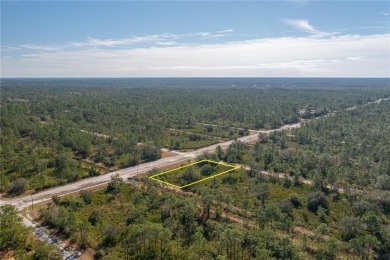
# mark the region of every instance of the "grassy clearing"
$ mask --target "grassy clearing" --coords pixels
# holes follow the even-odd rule
[[[180,150],[182,151],[192,149],[196,149],[214,144],[218,143],[220,139],[217,139],[202,135],[189,133],[175,132],[171,132],[165,141],[164,146],[174,150]]]
[[[228,165],[206,160],[204,160],[192,164],[183,166],[166,172],[160,173],[151,177],[159,181],[181,187],[184,186],[199,182],[203,180],[209,179],[225,172],[233,170],[236,166],[230,166]]]

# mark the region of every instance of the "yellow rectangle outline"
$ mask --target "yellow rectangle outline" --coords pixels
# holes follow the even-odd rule
[[[239,168],[239,166],[226,164],[224,163],[218,162],[211,160],[206,159],[196,162],[170,170],[157,174],[151,176],[148,178],[158,182],[181,189],[190,186],[204,181],[221,175],[230,172]],[[180,186],[167,182],[157,179],[155,177],[184,168],[201,163],[203,162],[209,162],[229,167],[233,168],[232,169],[213,175],[194,182],[181,186]]]

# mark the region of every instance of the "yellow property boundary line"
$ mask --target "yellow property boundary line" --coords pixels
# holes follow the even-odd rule
[[[222,175],[237,169],[239,168],[239,166],[226,164],[224,163],[214,161],[205,159],[200,161],[183,166],[170,170],[157,174],[150,176],[149,178],[155,181],[171,186],[181,189],[198,183],[202,182],[215,177]],[[209,162],[229,167],[232,169],[219,173],[213,175],[194,182],[181,186],[176,185],[171,183],[160,180],[156,178],[155,177],[166,174],[170,172],[176,171],[180,169],[184,168],[198,164],[204,162]]]

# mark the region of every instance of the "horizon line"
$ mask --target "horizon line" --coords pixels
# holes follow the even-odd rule
[[[390,79],[390,76],[367,77],[361,76],[363,77],[331,77],[333,76],[325,77],[315,77],[285,76],[270,77],[258,76],[223,76],[225,77],[217,76],[195,76],[197,77],[191,76],[160,76],[138,77],[94,77],[86,76],[76,77],[60,76],[44,77],[46,76],[40,77],[29,77],[25,76],[17,77],[1,77],[0,75],[0,80],[5,79],[186,79],[184,78],[193,79],[222,79],[226,78],[237,79],[262,79],[270,78],[275,79],[279,78],[302,79]]]

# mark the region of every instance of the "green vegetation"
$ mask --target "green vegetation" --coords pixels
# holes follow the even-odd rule
[[[64,80],[16,80],[9,79],[1,81],[1,155],[0,191],[6,192],[10,195],[17,195],[28,189],[40,190],[126,167],[157,159],[161,156],[160,147],[174,149],[192,149],[217,143],[223,138],[233,139],[248,133],[246,129],[275,128],[285,124],[298,122],[302,117],[309,117],[301,111],[309,111],[309,116],[322,115],[333,111],[337,111],[390,95],[389,90],[379,83],[377,87],[365,88],[360,87],[348,88],[314,88],[304,84],[299,88],[277,88],[227,87],[219,82],[195,82],[194,86],[188,87],[179,80],[168,82],[161,80],[158,86],[153,80]],[[233,155],[227,162],[232,162],[236,160]]]
[[[30,232],[30,229],[25,227],[21,222],[21,218],[18,214],[18,211],[12,205],[7,205],[3,206],[0,206],[0,258],[5,260],[8,253],[8,258],[13,255],[17,259],[46,259],[50,260],[61,259],[55,247],[48,245],[33,238]]]
[[[40,221],[84,249],[91,249],[95,259],[345,259],[357,258],[366,259],[386,258],[390,249],[390,101],[362,105],[377,99],[390,96],[390,90],[386,84],[346,87],[308,86],[276,88],[258,87],[229,87],[219,84],[210,86],[205,83],[190,87],[174,80],[148,85],[141,80],[122,80],[52,80],[2,80],[1,113],[0,190],[13,197],[30,189],[38,190],[158,159],[162,156],[161,148],[181,150],[197,148],[230,139],[235,141],[224,151],[218,146],[214,153],[201,155],[197,160],[208,159],[241,165],[240,169],[180,190],[171,189],[144,176],[138,184],[130,185],[117,175],[112,177],[106,189],[98,191],[83,191],[77,196],[53,197],[53,202],[40,211]],[[14,209],[2,207],[1,212],[0,250],[10,252],[17,258],[32,257],[52,248],[45,248],[28,238],[28,230],[22,227]],[[178,173],[157,176],[162,180],[179,185],[184,185],[225,170],[221,165],[205,164],[183,169]],[[234,139],[248,134],[249,129],[269,129],[296,122],[304,122],[300,128],[261,134],[258,143],[246,144]],[[156,174],[157,168],[148,175]]]
[[[205,178],[208,178],[215,175],[221,174],[225,172],[233,170],[236,166],[230,166],[225,164],[221,164],[217,162],[210,161],[206,161],[202,160],[195,163],[196,164],[185,165],[181,167],[172,170],[165,173],[161,173],[158,175],[153,177],[154,179],[166,182],[177,186],[182,187],[195,182],[200,181]]]
[[[189,129],[185,129],[186,131],[198,134],[221,138],[226,139],[233,139],[244,136],[249,134],[249,129],[247,128],[238,128],[225,126],[221,126],[209,124],[200,123],[196,125]]]
[[[182,259],[219,258],[226,256],[231,259],[240,258],[272,256],[282,258],[298,256],[298,248],[294,246],[289,235],[280,235],[271,228],[263,230],[255,226],[251,229],[247,229],[240,223],[224,218],[217,212],[214,203],[221,204],[220,210],[225,209],[225,198],[215,197],[214,191],[194,196],[173,193],[157,187],[152,183],[145,183],[141,188],[135,188],[124,184],[120,184],[120,192],[113,192],[109,189],[91,194],[91,203],[87,203],[81,198],[69,196],[49,206],[47,210],[42,210],[42,221],[50,227],[57,229],[71,238],[78,241],[85,247],[92,247],[95,251],[95,258],[114,259],[122,258],[137,259]],[[250,243],[244,243],[248,238]]]
[[[170,134],[169,135],[166,139],[166,141],[164,145],[164,147],[168,147],[170,149],[175,150],[179,150],[196,149],[198,148],[207,146],[218,143],[219,140],[210,136],[207,136],[193,133],[185,131],[169,130],[168,130]]]
[[[390,190],[390,140],[388,132],[390,123],[390,107],[388,101],[378,104],[374,104],[348,111],[341,111],[332,116],[310,121],[298,129],[282,132],[273,132],[269,136],[260,135],[261,141],[252,147],[243,147],[242,154],[240,162],[250,165],[253,171],[268,170],[275,173],[286,173],[292,178],[297,181],[302,178],[312,179],[315,186],[325,188],[329,186],[335,187],[341,184],[346,190],[363,189],[369,187],[373,189]]]
[[[388,252],[390,245],[388,233],[390,227],[389,192],[368,192],[360,195],[342,194],[336,191],[318,191],[312,186],[287,184],[286,179],[260,174],[254,175],[252,171],[242,170],[215,178],[209,182],[203,182],[193,186],[188,192],[171,191],[156,183],[146,179],[137,187],[124,184],[119,178],[114,176],[107,189],[89,194],[87,201],[84,196],[68,196],[57,201],[41,212],[41,220],[51,228],[55,228],[72,239],[79,242],[85,248],[94,248],[96,258],[110,259],[125,258],[134,259],[141,258],[156,259],[162,257],[166,259],[197,259],[201,258],[216,259],[225,257],[229,259],[242,258],[291,258],[295,259],[347,257],[358,256],[369,258]]]

